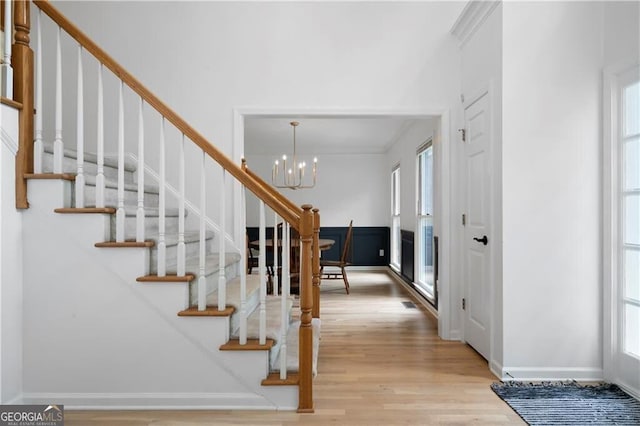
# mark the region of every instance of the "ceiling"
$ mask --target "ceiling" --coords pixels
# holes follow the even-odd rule
[[[308,155],[370,153],[383,153],[417,120],[429,118],[417,118],[409,116],[371,117],[329,117],[289,116],[285,117],[245,117],[245,155],[277,155],[291,153],[293,149],[293,135],[291,121],[296,121],[300,123],[296,130],[296,143],[298,153]]]

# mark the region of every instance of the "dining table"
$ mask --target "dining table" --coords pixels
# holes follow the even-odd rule
[[[321,238],[317,241],[319,241],[319,249],[322,251],[328,250],[335,244],[335,240],[331,239],[325,239]],[[273,251],[273,239],[267,238],[265,242],[265,247],[267,251]],[[259,249],[260,245],[260,240],[250,241],[250,246],[255,249]],[[291,242],[291,248],[296,248],[300,245],[299,239],[292,239]],[[281,240],[279,240],[278,243],[281,244]]]

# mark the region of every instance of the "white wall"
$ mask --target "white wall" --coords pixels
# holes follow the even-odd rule
[[[417,150],[421,145],[434,136],[435,119],[426,119],[417,121],[408,128],[387,151],[387,160],[386,167],[384,171],[386,186],[390,188],[390,178],[392,169],[400,163],[400,213],[401,229],[416,232],[417,191],[416,189],[417,173],[416,154]],[[388,195],[386,208],[387,218],[387,223],[390,224],[390,198]]]
[[[467,103],[482,92],[489,90],[491,110],[491,153],[490,164],[491,186],[490,202],[491,225],[491,281],[493,288],[492,309],[490,365],[493,371],[500,371],[502,362],[502,308],[502,181],[502,166],[501,162],[502,140],[502,6],[500,3],[491,13],[484,22],[461,47],[461,81],[462,93]],[[456,170],[454,174],[454,188],[458,188],[456,200],[457,206],[454,222],[456,242],[454,274],[453,281],[461,284],[452,290],[452,299],[457,301],[463,297],[464,237],[464,228],[458,219],[465,211],[465,198],[464,177],[465,173],[463,145],[458,137],[453,145]],[[459,303],[455,303],[455,315],[452,323],[454,331],[458,331],[459,326],[462,322],[462,312]]]
[[[640,56],[640,3],[636,2],[628,2],[616,1],[616,2],[604,2],[604,65],[607,66],[620,64],[620,62],[630,63],[637,62]]]
[[[459,56],[448,30],[461,7],[460,3],[436,2],[413,3],[343,2],[54,2],[58,7],[162,99],[215,144],[239,163],[242,147],[233,148],[233,109],[242,107],[297,110],[316,108],[330,111],[334,108],[359,110],[446,109],[457,102]],[[75,71],[74,50],[70,47],[62,52],[72,62],[63,64],[72,76]],[[197,179],[187,184],[189,198],[197,200]],[[217,217],[216,197],[211,197],[208,210],[213,218]],[[329,217],[323,223],[343,224],[345,217]],[[147,155],[150,164],[158,164],[151,147]],[[76,108],[73,104],[65,107],[65,114],[73,114]],[[87,103],[88,114],[94,115],[95,106]],[[73,129],[73,118],[68,118],[64,126]],[[377,223],[379,219],[363,218],[363,222]],[[96,64],[87,63],[85,68],[92,71]],[[67,136],[73,144],[73,132],[69,131]],[[70,86],[69,93],[75,93],[74,87]],[[88,134],[93,134],[89,123]]]
[[[0,179],[3,183],[0,187],[0,403],[7,404],[20,397],[22,390],[22,286],[23,282],[22,265],[22,216],[15,208],[15,155],[17,150],[18,120],[18,111],[3,104],[0,111],[1,134],[0,151]]]
[[[315,188],[299,190],[281,189],[279,191],[297,205],[310,204],[320,209],[321,219],[321,226],[347,226],[350,220],[354,220],[354,226],[389,226],[389,184],[385,171],[386,165],[385,154],[343,154],[339,155],[318,155],[318,179]],[[247,155],[248,166],[267,181],[271,183],[271,170],[274,156],[262,155]],[[247,198],[247,226],[258,226],[258,201],[253,195]],[[267,208],[267,226],[273,226],[273,214]]]
[[[601,236],[600,176],[601,128],[600,108],[603,20],[602,3],[553,2],[507,3],[503,4],[503,216],[504,371],[517,378],[598,378],[602,377]]]

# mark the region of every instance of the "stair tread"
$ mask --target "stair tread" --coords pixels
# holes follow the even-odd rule
[[[205,258],[205,276],[213,274],[219,270],[219,253],[210,253]],[[186,259],[185,270],[189,273],[195,274],[197,279],[199,272],[199,256],[194,256]],[[228,266],[239,261],[240,255],[236,253],[231,252],[226,253],[225,262],[225,266]],[[167,274],[175,274],[177,271],[177,258],[169,259],[166,265],[166,270]],[[154,268],[158,266],[155,264]]]
[[[183,276],[178,276],[174,273],[172,274],[167,274],[162,277],[158,277],[157,275],[151,274],[143,276],[136,278],[136,282],[168,282],[172,283],[179,282],[185,282],[185,283],[193,281],[195,279],[195,275],[187,273]]]
[[[195,230],[191,231],[184,231],[184,240],[185,244],[199,241],[200,237],[199,231]],[[166,246],[172,246],[178,244],[178,239],[179,235],[173,232],[165,234],[165,242]],[[158,232],[149,233],[148,231],[145,235],[145,240],[153,241],[157,244],[159,237]],[[215,237],[215,232],[208,229],[205,233],[205,240],[209,240]]]

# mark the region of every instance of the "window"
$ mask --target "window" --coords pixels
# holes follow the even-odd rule
[[[617,384],[628,389],[640,390],[640,342],[640,67],[636,66],[618,72],[605,70],[604,123],[605,133],[604,160],[604,206],[605,218],[604,235],[605,247],[603,267],[605,272],[604,337],[606,346],[604,353],[605,376]]]
[[[392,170],[391,177],[391,266],[398,271],[400,270],[401,246],[400,223],[400,166],[398,165]]]
[[[416,284],[418,289],[430,300],[435,303],[434,262],[433,227],[434,223],[433,194],[433,149],[432,143],[430,140],[417,150],[417,228],[418,260],[417,264],[418,278]]]
[[[636,76],[626,75],[621,79],[620,92],[620,102],[618,151],[620,156],[619,189],[619,239],[620,243],[619,252],[619,273],[618,280],[621,284],[622,334],[622,348],[623,352],[640,358],[640,82]]]

